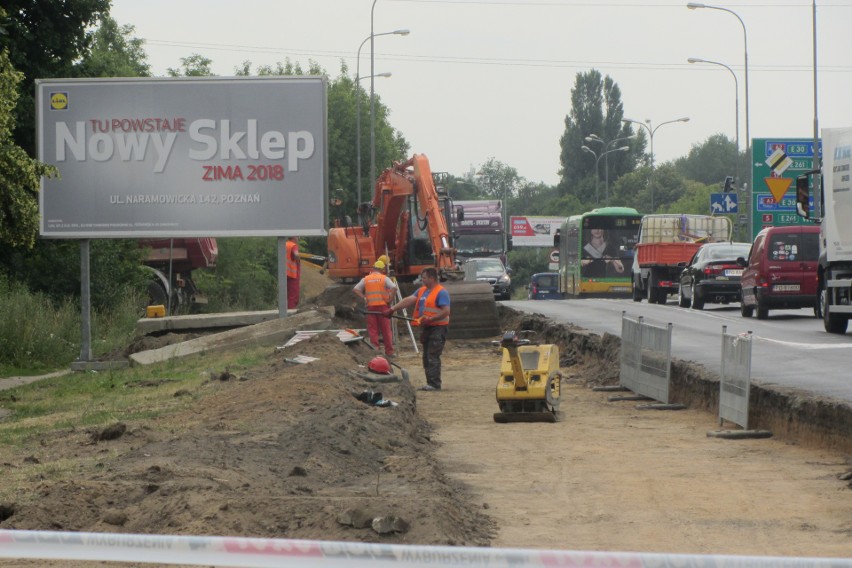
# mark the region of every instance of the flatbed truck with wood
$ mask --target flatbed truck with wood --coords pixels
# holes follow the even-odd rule
[[[635,245],[632,272],[632,299],[638,303],[645,297],[649,303],[666,304],[668,295],[678,293],[680,273],[701,245],[708,242],[716,242],[729,241],[731,237],[731,223],[727,217],[719,216],[676,214],[657,214],[643,216],[640,227],[639,242]]]

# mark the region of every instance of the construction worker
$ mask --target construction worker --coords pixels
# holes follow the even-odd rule
[[[391,264],[388,256],[383,254],[376,260],[383,262],[385,266],[385,273],[389,276],[390,276]]]
[[[384,316],[393,300],[397,287],[395,283],[386,274],[386,266],[383,261],[379,260],[374,263],[372,272],[357,283],[353,290],[354,294],[365,301],[367,311],[366,320],[369,339],[374,348],[379,349],[379,335],[381,335],[386,356],[394,357],[394,348],[390,320]]]
[[[298,245],[298,237],[290,236],[286,242],[285,260],[286,265],[287,303],[287,309],[296,309],[299,301],[300,291],[300,259]]]
[[[392,306],[384,313],[388,319],[395,311],[415,305],[412,325],[421,327],[420,341],[423,346],[422,362],[426,377],[427,384],[419,389],[425,391],[440,391],[442,387],[441,374],[441,355],[446,341],[450,310],[450,296],[446,289],[438,283],[438,274],[435,268],[430,267],[422,270],[421,277],[423,286],[414,293]]]

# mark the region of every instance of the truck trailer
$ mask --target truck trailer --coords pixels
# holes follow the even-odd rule
[[[143,263],[151,272],[151,280],[148,288],[149,302],[153,305],[161,304],[169,306],[168,313],[187,308],[191,309],[207,303],[207,298],[197,287],[192,277],[192,272],[198,268],[215,268],[218,255],[218,247],[216,238],[205,238],[141,239],[138,244],[147,251]]]
[[[822,316],[826,333],[845,334],[852,314],[852,217],[852,127],[822,129],[822,168],[813,170],[798,177],[796,181],[797,195],[797,209],[799,214],[820,224],[819,257],[817,272],[816,312]],[[814,185],[813,181],[818,175],[821,180],[821,190],[815,193],[823,217],[814,217],[809,207],[811,189]]]

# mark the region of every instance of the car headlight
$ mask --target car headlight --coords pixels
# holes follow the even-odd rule
[[[499,281],[502,283],[510,283],[510,277],[506,274],[503,275],[499,277]]]

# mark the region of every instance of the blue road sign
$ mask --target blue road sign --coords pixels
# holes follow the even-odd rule
[[[732,191],[728,193],[713,193],[710,197],[710,210],[711,214],[734,214],[738,213],[738,195]]]

